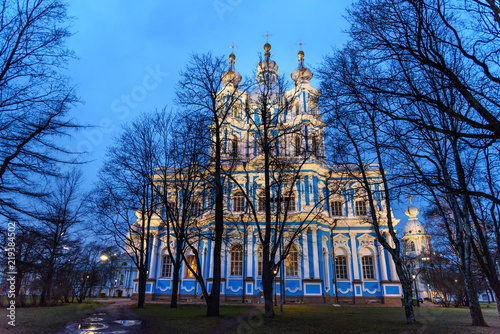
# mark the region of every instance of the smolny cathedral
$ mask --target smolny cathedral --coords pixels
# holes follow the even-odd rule
[[[378,304],[401,305],[402,290],[391,255],[378,242],[373,228],[369,222],[369,206],[354,178],[348,179],[343,176],[341,188],[331,189],[332,173],[335,179],[335,166],[324,164],[323,120],[317,101],[321,92],[310,85],[313,74],[304,64],[304,51],[298,53],[298,67],[290,74],[296,86],[285,94],[285,98],[294,100],[283,119],[284,125],[300,127],[302,136],[288,140],[289,145],[282,148],[283,154],[300,156],[301,150],[312,153],[312,158],[300,169],[300,177],[289,200],[290,212],[298,216],[302,213],[315,212],[314,218],[292,245],[283,270],[275,281],[274,289],[279,298],[284,288],[284,302],[289,303],[303,303]],[[249,224],[249,230],[242,239],[240,231],[231,224],[226,224],[222,258],[221,300],[227,302],[244,300],[248,303],[259,303],[263,292],[261,284],[262,265],[260,243],[255,225]],[[172,288],[172,277],[173,267],[168,255],[165,231],[157,221],[152,223],[156,228],[152,237],[148,278],[146,290],[148,299],[169,299]],[[243,112],[236,109],[224,125],[225,154],[247,161],[257,158],[259,153],[252,130],[252,124]],[[211,286],[213,242],[203,240],[200,244],[201,266],[197,268],[193,256],[188,253],[186,257],[188,263],[182,263],[179,291],[179,300],[192,301],[200,298],[201,291],[187,265],[202,272],[209,290]],[[414,256],[422,253],[429,244],[429,238],[423,226],[417,219],[418,209],[412,206],[411,201],[406,213],[411,219],[403,231],[403,239]],[[113,290],[119,290],[121,295],[134,295],[137,291],[137,271],[126,261],[116,269],[118,277]],[[257,66],[257,85],[261,79],[276,80],[279,75],[278,66],[271,58],[270,43],[264,45],[265,57]],[[225,216],[245,211],[245,200],[235,189],[225,187],[226,195]],[[229,55],[229,70],[223,75],[224,89],[231,85],[237,87],[242,77],[235,69],[235,54]],[[258,188],[263,179],[263,171],[257,168],[248,171],[255,189],[252,193],[255,206],[259,209]],[[210,212],[210,201],[204,198],[200,204],[207,225],[213,224],[213,216]],[[374,204],[382,221],[391,213],[387,212],[384,199],[378,196]],[[375,194],[380,194],[379,184],[380,176],[377,169],[369,170]],[[240,106],[253,96],[252,92],[242,94]],[[425,287],[419,282],[419,288],[421,297],[425,297]],[[393,219],[396,225],[400,219]]]

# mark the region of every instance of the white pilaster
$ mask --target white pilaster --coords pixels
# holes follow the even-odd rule
[[[213,276],[213,268],[214,250],[214,242],[212,239],[211,243],[210,252],[210,262],[209,273],[209,277],[212,278]]]
[[[354,280],[358,280],[360,279],[359,270],[358,259],[357,246],[355,236],[358,234],[355,232],[349,232],[351,243],[351,248],[354,273]]]
[[[312,233],[313,243],[313,250],[314,278],[316,279],[320,278],[319,273],[319,264],[318,253],[317,234],[317,227],[312,227],[311,229]]]
[[[302,241],[303,255],[304,277],[302,278],[307,279],[311,278],[310,277],[309,270],[309,262],[308,249],[307,234],[307,230],[305,230],[302,232],[302,236],[303,242]]]
[[[158,234],[153,234],[153,241],[152,248],[150,265],[149,270],[149,278],[157,279],[156,278],[157,257],[158,239]]]
[[[391,275],[391,279],[392,281],[399,280],[396,269],[394,261],[391,254],[391,256],[389,256],[389,264]],[[392,239],[393,238],[389,236],[389,245],[390,243],[391,247],[394,247],[394,243]]]
[[[381,276],[381,280],[383,281],[385,281],[388,279],[387,274],[387,269],[386,265],[385,252],[383,247],[381,243],[379,243],[378,247],[380,262],[381,269],[380,267]]]
[[[247,267],[246,274],[247,277],[253,277],[252,271],[253,257],[253,229],[249,229],[247,237],[247,255],[246,259],[247,263],[246,262]]]

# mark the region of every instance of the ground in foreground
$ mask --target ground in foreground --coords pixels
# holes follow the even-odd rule
[[[221,317],[208,319],[205,315],[205,308],[194,306],[182,306],[178,309],[169,309],[168,305],[156,304],[147,304],[144,309],[135,309],[136,314],[147,322],[148,332],[153,333],[255,333],[328,333],[336,332],[345,333],[494,333],[500,333],[500,319],[497,314],[496,307],[483,308],[485,318],[490,327],[484,328],[472,327],[468,308],[452,308],[430,307],[416,308],[417,324],[406,325],[403,308],[369,307],[337,307],[315,306],[284,306],[284,312],[280,313],[279,307],[275,308],[276,315],[275,319],[265,319],[262,315],[262,309],[248,306],[221,306]]]

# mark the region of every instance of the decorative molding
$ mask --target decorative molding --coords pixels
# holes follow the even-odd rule
[[[361,253],[361,250],[364,248],[368,248],[372,250],[374,255],[377,253],[374,245],[375,239],[376,238],[372,236],[366,233],[357,238],[360,244],[358,248],[358,253]]]
[[[376,287],[373,291],[369,290],[371,289],[365,288],[365,284],[363,284],[363,291],[373,294],[377,293],[375,292],[379,292],[381,291],[380,286],[377,281],[377,289]]]
[[[343,294],[346,294],[353,291],[353,289],[352,284],[350,287],[345,290],[340,289],[342,288],[337,287],[337,290]]]
[[[349,238],[346,236],[342,234],[337,234],[337,235],[333,237],[334,248],[344,247],[346,249],[350,251],[348,244]]]
[[[243,289],[241,286],[235,289],[234,289],[228,284],[226,287],[226,289],[231,290],[231,291],[236,293],[237,292]]]
[[[195,290],[195,287],[194,286],[190,289],[185,288],[187,287],[182,286],[181,289],[187,292],[190,292]]]
[[[161,287],[157,286],[157,289],[163,292],[164,292],[172,288],[172,281],[170,280],[168,285],[163,289]]]
[[[293,289],[293,290],[287,287],[285,288],[288,292],[293,293],[297,292],[298,291],[302,291],[302,286],[300,285],[295,289]]]

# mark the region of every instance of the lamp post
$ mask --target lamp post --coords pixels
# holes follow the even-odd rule
[[[277,306],[277,302],[276,285],[276,278],[277,270],[275,269],[273,273],[274,273],[273,282],[274,280],[274,306]]]
[[[415,291],[417,303],[417,307],[420,307],[418,292],[416,279],[416,275],[414,275],[412,276],[414,281]]]

